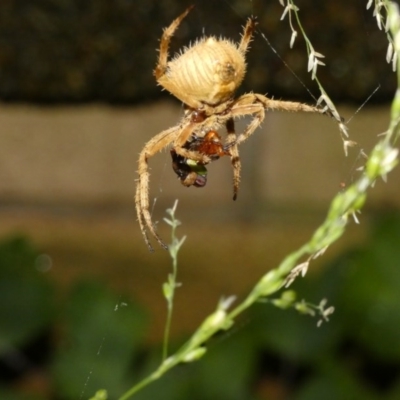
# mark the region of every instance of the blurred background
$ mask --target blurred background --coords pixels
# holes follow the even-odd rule
[[[153,76],[162,29],[192,3],[196,7],[182,23],[171,44],[171,55],[203,34],[228,37],[237,42],[248,16],[257,15],[259,27],[247,57],[249,71],[237,95],[252,91],[278,98],[315,104],[319,91],[307,72],[307,52],[300,34],[293,49],[289,47],[291,33],[287,19],[279,21],[283,10],[278,1],[220,0],[191,1],[147,0],[1,0],[0,11],[0,398],[12,400],[33,399],[79,399],[91,397],[97,389],[107,388],[112,400],[158,365],[166,312],[161,287],[172,267],[168,253],[154,244],[156,251],[150,254],[141,236],[133,206],[138,153],[153,135],[176,124],[183,112],[181,103],[157,86]],[[178,198],[177,217],[182,223],[177,236],[188,236],[179,256],[179,282],[173,317],[172,340],[177,346],[213,310],[222,296],[244,296],[261,276],[307,240],[325,216],[329,203],[335,194],[358,177],[363,151],[367,154],[389,123],[390,104],[396,87],[395,75],[385,60],[387,45],[386,33],[379,30],[366,2],[298,0],[303,26],[316,50],[324,55],[327,66],[318,68],[320,81],[348,123],[350,138],[359,144],[345,157],[338,128],[330,117],[269,112],[263,125],[240,149],[243,168],[239,198],[232,202],[232,171],[228,157],[210,165],[206,188],[184,188],[173,173],[168,150],[151,159],[151,197],[154,201],[152,211],[162,237],[168,242],[172,232],[162,219]],[[304,399],[400,399],[400,255],[399,170],[393,171],[386,182],[376,182],[358,224],[350,224],[344,237],[313,265],[307,277],[294,283],[298,296],[316,304],[326,296],[337,309],[330,322],[317,329],[315,319],[260,303],[241,319],[233,331],[215,338],[202,362],[179,368],[136,396],[140,399]],[[243,130],[249,119],[237,122],[237,131]]]

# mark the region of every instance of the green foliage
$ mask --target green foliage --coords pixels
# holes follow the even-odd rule
[[[317,328],[315,318],[308,318],[292,310],[285,313],[270,304],[277,304],[273,298],[267,302],[260,302],[248,311],[245,325],[239,321],[233,332],[220,333],[208,343],[207,355],[197,363],[180,369],[173,369],[166,375],[153,375],[152,384],[135,394],[135,398],[142,400],[158,398],[157,393],[163,392],[163,400],[196,399],[202,400],[216,398],[230,400],[251,399],[251,384],[259,370],[260,354],[272,354],[287,363],[294,371],[308,368],[309,372],[300,384],[289,383],[291,398],[302,400],[350,398],[356,400],[395,399],[400,387],[400,374],[395,372],[400,366],[400,355],[398,351],[398,319],[400,303],[396,289],[400,284],[400,274],[397,265],[400,257],[398,246],[400,239],[400,213],[393,212],[377,219],[370,237],[363,247],[348,251],[327,266],[322,273],[295,282],[294,287],[301,297],[317,302],[322,296],[328,296],[337,309],[330,322]],[[278,300],[278,306],[286,299],[284,306],[294,303],[295,299],[292,292],[286,292]],[[389,383],[381,384],[387,379],[376,365],[383,365],[383,371],[391,370],[393,377]],[[351,342],[354,348],[348,355],[342,350]],[[364,373],[370,368],[375,369],[373,378]],[[175,355],[179,359],[179,353],[185,349],[185,344]],[[204,325],[210,324],[210,320],[205,320]],[[208,318],[214,318],[218,311]],[[186,346],[196,337],[196,333]],[[282,379],[282,388],[286,385]]]
[[[370,349],[377,356],[386,359],[400,360],[400,345],[393,345],[399,341],[400,313],[400,292],[399,288],[400,276],[399,262],[400,258],[400,222],[399,215],[394,212],[384,216],[378,223],[369,243],[362,249],[349,253],[341,262],[345,265],[337,270],[346,268],[351,278],[345,284],[342,295],[339,299],[344,309],[343,317],[347,317],[345,321],[347,329],[355,333],[358,340]]]
[[[90,398],[90,400],[107,400],[108,396],[108,395],[107,391],[103,390],[98,390],[100,391],[97,391],[94,397]]]
[[[39,395],[30,394],[26,394],[20,393],[11,389],[4,388],[0,387],[0,395],[2,400],[48,400],[43,397]]]
[[[100,387],[107,387],[109,394],[114,398],[128,387],[128,372],[135,355],[139,351],[145,328],[145,319],[143,311],[135,303],[122,301],[120,296],[111,293],[103,285],[92,282],[81,282],[75,286],[66,301],[66,307],[61,311],[55,300],[55,287],[46,278],[40,265],[43,257],[26,238],[19,237],[4,240],[0,245],[0,357],[6,360],[16,358],[24,359],[23,348],[33,343],[39,334],[53,330],[58,323],[63,327],[61,345],[54,351],[52,364],[48,364],[47,368],[52,370],[56,390],[66,399],[78,399],[86,392],[91,394]],[[0,388],[0,399],[33,400],[41,398],[39,396],[18,394],[5,388]]]
[[[333,362],[332,363],[328,360],[323,366],[319,365],[319,369],[315,376],[310,379],[299,392],[294,395],[293,400],[313,400],[317,399],[332,400],[342,399],[363,400],[374,400],[383,399],[383,397],[379,397],[366,385],[364,386],[356,380],[349,369],[344,365],[339,365]]]
[[[178,253],[186,238],[184,237],[180,239],[177,238],[175,233],[177,228],[180,224],[179,220],[175,218],[175,214],[178,202],[176,200],[173,207],[166,211],[170,218],[164,218],[164,221],[171,226],[171,234],[172,238],[171,243],[168,248],[168,250],[172,259],[172,271],[168,276],[168,280],[163,285],[163,294],[167,302],[167,320],[164,333],[163,352],[162,357],[164,361],[167,358],[170,332],[172,318],[175,290],[179,285],[177,281],[177,277]]]
[[[298,298],[316,302],[326,295],[337,309],[330,322],[317,328],[315,319],[300,314],[292,308],[285,311],[270,305],[276,301],[260,302],[251,308],[244,319],[239,319],[233,329],[217,333],[207,344],[207,355],[195,363],[184,364],[179,368],[175,368],[135,395],[138,400],[156,399],[175,400],[198,399],[247,400],[256,398],[254,384],[265,375],[276,357],[295,373],[300,370],[308,371],[301,381],[285,381],[284,368],[276,377],[278,385],[287,389],[294,400],[335,399],[339,398],[395,400],[399,398],[400,388],[398,332],[400,309],[399,291],[400,275],[398,264],[400,257],[400,213],[394,211],[376,218],[372,232],[364,245],[347,251],[323,269],[322,273],[295,280],[293,286]],[[144,351],[142,342],[146,324],[142,310],[130,301],[126,303],[99,283],[81,282],[74,287],[65,300],[66,306],[61,309],[51,296],[47,298],[52,310],[45,323],[41,321],[41,329],[62,328],[58,335],[62,340],[54,343],[52,362],[47,362],[47,368],[52,371],[56,393],[64,399],[88,398],[100,388],[107,388],[108,398],[104,392],[98,392],[97,398],[115,399],[134,379],[139,380],[154,371],[160,359],[160,348]],[[1,243],[1,281],[17,276],[23,289],[28,281],[34,286],[39,282],[37,290],[39,299],[47,293],[54,293],[55,289],[34,267],[39,254],[26,239],[16,238]],[[30,295],[27,299],[17,287],[14,293],[1,308],[15,315],[15,319],[21,321],[20,316],[25,317],[25,309],[20,315],[21,304],[29,308],[30,303],[37,304]],[[14,346],[22,347],[36,337],[39,328],[32,329],[32,323],[20,325]],[[42,400],[39,396],[19,394],[3,387],[0,391],[0,398],[8,400]],[[286,299],[285,305],[295,303],[293,292],[289,291],[279,298],[278,305]],[[43,317],[33,307],[32,313],[40,322]],[[371,367],[375,373],[371,376],[365,373]],[[383,385],[381,380],[387,381],[386,373],[392,378]],[[143,362],[138,362],[139,353]]]
[[[285,358],[302,365],[312,365],[314,372],[299,390],[297,399],[305,400],[318,398],[335,399],[341,398],[362,399],[395,399],[399,393],[400,383],[400,374],[395,372],[400,367],[399,336],[400,295],[398,288],[400,284],[400,271],[399,267],[400,253],[400,213],[394,210],[376,219],[371,235],[362,247],[349,250],[327,266],[321,275],[311,277],[294,283],[297,291],[309,299],[318,299],[323,295],[328,296],[337,309],[330,322],[318,329],[313,328],[314,322],[297,314],[288,317],[287,313],[279,316],[279,310],[270,308],[263,310],[258,306],[254,313],[259,322],[257,330],[265,348],[280,354]],[[342,348],[347,343],[353,344],[349,354],[342,354]],[[393,373],[392,382],[382,386],[381,381],[388,379],[385,375],[390,370],[389,376]],[[372,378],[363,374],[369,367],[374,371]],[[381,372],[379,366],[384,367]]]
[[[121,303],[120,298],[106,290],[103,285],[92,282],[82,282],[76,286],[70,296],[67,307],[63,316],[63,322],[66,326],[64,334],[68,341],[57,351],[54,366],[54,374],[58,391],[68,398],[79,398],[83,392],[90,393],[101,387],[105,387],[112,398],[127,388],[127,372],[133,355],[138,351],[144,331],[144,318],[142,310],[134,304]]]
[[[14,237],[3,241],[0,246],[0,353],[7,351],[15,346],[25,345],[29,339],[38,335],[48,324],[54,314],[54,292],[52,287],[38,267],[40,260],[40,253],[23,237]]]

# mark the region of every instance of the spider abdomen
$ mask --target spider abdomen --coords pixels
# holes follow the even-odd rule
[[[186,49],[167,64],[167,70],[158,80],[159,84],[184,103],[194,108],[200,108],[202,104],[213,105],[217,105],[225,101],[229,100],[244,78],[246,67],[244,54],[238,48],[234,43],[224,39],[218,39],[214,37],[208,37],[197,42],[192,46]]]

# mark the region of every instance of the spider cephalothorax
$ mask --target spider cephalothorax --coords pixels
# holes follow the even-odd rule
[[[297,111],[323,113],[321,109],[300,103],[274,100],[260,94],[248,93],[234,99],[234,93],[244,79],[246,68],[245,55],[251,41],[256,22],[254,18],[249,18],[245,26],[240,42],[236,43],[226,39],[211,37],[204,37],[177,55],[172,60],[168,61],[168,51],[170,40],[178,26],[192,8],[191,6],[165,29],[161,38],[158,62],[154,72],[155,78],[160,85],[185,104],[185,112],[178,124],[161,132],[148,141],[139,155],[138,176],[135,200],[139,224],[147,245],[151,248],[147,232],[151,233],[162,247],[167,247],[156,232],[149,208],[149,176],[148,159],[168,146],[172,145],[171,153],[174,171],[185,186],[196,186],[201,187],[206,184],[207,176],[205,165],[225,154],[230,156],[233,169],[233,198],[236,199],[239,186],[241,165],[239,157],[238,146],[249,137],[264,120],[266,110]],[[243,132],[235,134],[234,118],[248,115],[254,117]],[[224,126],[227,132],[226,143],[222,143],[216,131]]]

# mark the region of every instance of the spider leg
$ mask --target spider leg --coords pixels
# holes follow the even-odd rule
[[[255,28],[257,24],[256,18],[254,17],[250,17],[247,21],[247,22],[244,28],[241,40],[238,47],[239,51],[243,53],[243,54],[247,52],[248,48],[249,45],[252,39]]]
[[[170,41],[174,33],[182,21],[184,19],[194,6],[193,5],[189,7],[168,26],[164,31],[160,41],[160,45],[158,62],[156,67],[154,71],[154,74],[157,80],[163,75],[167,69],[168,52],[169,48]]]
[[[270,99],[265,96],[260,94],[249,93],[240,97],[231,108],[232,116],[235,117],[254,114],[254,118],[243,133],[238,136],[236,143],[238,145],[247,139],[263,121],[265,117],[265,110],[287,111],[292,112],[309,112],[323,114],[325,111],[320,108],[297,102],[285,101]]]
[[[315,113],[324,114],[327,112],[320,108],[299,102],[285,101],[276,100],[268,98],[266,96],[258,94],[250,94],[250,96],[256,98],[256,102],[260,102],[264,105],[266,109],[271,110],[281,111],[296,112],[308,112]]]
[[[236,105],[232,109],[232,117],[242,116],[247,115],[253,115],[254,118],[252,120],[249,124],[244,131],[237,136],[235,145],[237,146],[247,139],[261,124],[265,117],[265,108],[263,104],[259,103]]]
[[[178,125],[163,131],[148,141],[139,155],[138,168],[138,175],[135,198],[136,210],[141,231],[145,241],[150,250],[153,251],[147,232],[148,230],[163,248],[167,249],[167,245],[163,242],[157,233],[151,217],[149,202],[149,182],[150,176],[148,164],[148,159],[160,151],[173,142],[182,126]]]
[[[192,134],[195,128],[197,129],[203,125],[206,125],[208,121],[207,120],[200,122],[192,122],[185,127],[181,132],[176,139],[174,143],[174,148],[175,152],[181,156],[194,161],[200,162],[204,164],[208,164],[211,160],[209,156],[202,154],[197,151],[189,150],[184,147],[187,142]]]
[[[234,122],[233,118],[229,118],[226,123],[227,135],[227,143],[226,147],[230,149],[229,150],[233,171],[233,200],[236,200],[238,193],[240,180],[241,162],[239,157],[239,153],[238,146],[236,140],[237,139],[235,131]]]

